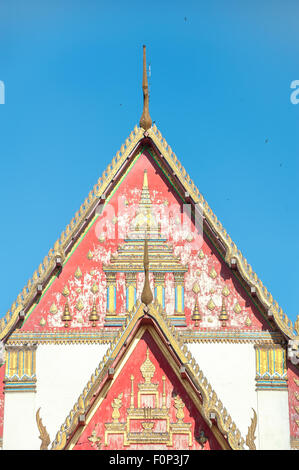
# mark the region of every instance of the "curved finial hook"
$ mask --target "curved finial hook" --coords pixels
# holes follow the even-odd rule
[[[143,45],[143,81],[142,85],[143,91],[143,112],[140,121],[140,125],[144,130],[148,130],[152,125],[152,121],[149,112],[149,97],[148,84],[146,68],[146,47],[147,46]]]

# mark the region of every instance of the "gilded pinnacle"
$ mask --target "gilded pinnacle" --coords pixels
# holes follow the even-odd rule
[[[66,327],[68,327],[68,321],[69,323],[72,319],[72,318],[69,307],[69,306],[67,299],[64,308],[63,314],[61,320],[66,323],[63,325]]]
[[[146,47],[144,44],[143,49],[143,82],[142,86],[143,90],[143,113],[140,120],[140,127],[144,129],[145,131],[152,127],[152,121],[149,112],[149,97],[148,84],[146,66]]]
[[[145,280],[143,289],[141,297],[141,301],[147,306],[153,301],[153,295],[150,287],[149,278],[149,267],[148,248],[148,244],[147,240],[145,240],[144,247],[144,264]]]
[[[89,321],[93,322],[92,323],[93,328],[94,327],[96,326],[96,322],[99,320],[99,316],[97,312],[95,300],[94,298],[93,302],[93,306],[91,312],[89,316]]]

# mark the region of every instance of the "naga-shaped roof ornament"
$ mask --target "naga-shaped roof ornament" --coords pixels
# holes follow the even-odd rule
[[[146,66],[146,47],[147,46],[143,45],[143,81],[142,85],[143,91],[143,112],[140,121],[140,127],[144,129],[146,132],[152,125],[152,121],[149,112],[149,97],[148,84]]]

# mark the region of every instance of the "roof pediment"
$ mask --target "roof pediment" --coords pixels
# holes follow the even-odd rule
[[[235,424],[186,347],[181,343],[177,334],[157,304],[147,307],[139,303],[107,352],[101,363],[92,376],[73,408],[60,428],[52,445],[52,450],[84,448],[97,448],[97,444],[101,443],[102,449],[109,448],[110,439],[118,435],[117,439],[113,441],[113,448],[121,448],[133,445],[133,448],[154,442],[171,446],[178,435],[188,439],[187,448],[200,449],[202,444],[197,439],[201,431],[213,448],[226,449],[245,449],[245,442]],[[146,401],[146,394],[155,396],[155,403]],[[168,424],[164,430],[161,423],[165,417]],[[152,408],[151,415],[143,415],[147,409]],[[132,419],[137,427],[130,429]]]
[[[265,317],[289,339],[294,340],[298,339],[298,331],[275,301],[231,239],[208,205],[166,141],[155,125],[146,131],[141,128],[135,127],[124,144],[108,166],[76,214],[32,276],[7,313],[0,321],[0,338],[5,341],[17,326],[22,328],[22,323],[34,306],[38,304],[40,297],[57,274],[63,268],[66,258],[93,219],[100,205],[104,203],[138,151],[145,146],[152,149],[151,155],[162,170],[167,170],[168,174],[175,180],[180,191],[180,196],[183,201],[191,202],[196,211],[199,211],[204,221],[204,228],[228,267],[238,275],[242,282],[245,281],[246,290],[254,301],[258,303],[264,312]]]

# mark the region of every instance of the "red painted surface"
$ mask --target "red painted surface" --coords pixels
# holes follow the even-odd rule
[[[299,439],[299,377],[298,370],[294,365],[290,365],[288,369],[288,390],[289,402],[290,424],[290,433],[292,438]]]
[[[175,191],[156,164],[144,153],[140,157],[120,184],[109,202],[109,205],[77,246],[65,264],[61,273],[47,290],[22,327],[22,331],[51,331],[65,327],[61,319],[66,298],[61,293],[66,285],[70,292],[68,299],[73,320],[69,325],[69,330],[79,330],[92,328],[88,318],[91,310],[94,296],[90,289],[95,283],[99,290],[95,296],[97,308],[100,318],[96,328],[103,328],[106,309],[106,278],[102,268],[103,264],[109,263],[110,257],[124,241],[121,231],[135,215],[135,211],[128,215],[128,209],[138,205],[142,189],[144,169],[148,172],[149,191],[153,204],[158,204],[164,214],[162,218],[162,229],[169,226],[168,222],[164,223],[168,210],[172,207],[170,218],[174,219],[183,210],[181,201],[177,197]],[[187,326],[197,330],[191,317],[197,296],[202,318],[199,329],[229,329],[240,330],[248,329],[261,330],[270,328],[247,295],[241,288],[229,269],[206,237],[202,238],[191,221],[189,229],[179,229],[174,222],[167,237],[175,256],[179,256],[182,264],[188,264],[188,271],[185,275],[185,314]],[[126,313],[125,274],[119,273],[117,277],[117,313]],[[167,313],[172,315],[174,308],[174,276],[170,272],[167,276],[165,299]],[[229,318],[225,328],[218,319],[221,310],[222,290],[226,284],[231,293],[224,298]],[[137,298],[140,298],[143,282],[143,273],[138,274]],[[217,307],[211,312],[206,306],[211,297]],[[80,312],[74,307],[81,298],[84,308]],[[213,267],[218,274],[214,280],[208,275]],[[83,274],[79,280],[74,275],[78,266]],[[241,313],[234,313],[234,307],[238,301],[241,308]],[[196,281],[199,286],[199,291],[196,296],[192,289]],[[57,307],[57,313],[50,313],[50,308],[54,303]],[[194,236],[192,242],[186,239],[188,232]],[[201,248],[204,254],[203,260],[197,256]],[[99,241],[99,235],[105,234],[105,241]],[[46,325],[40,326],[40,319],[46,320]],[[93,255],[92,260],[86,257],[90,251]],[[249,318],[251,322],[250,327],[244,322]],[[129,202],[128,206],[124,206],[124,200]]]
[[[5,372],[5,365],[4,363],[1,367],[0,365],[0,439],[2,439],[3,435],[3,431],[4,413],[4,383],[3,383]]]
[[[201,449],[207,450],[212,449],[220,449],[219,445],[211,431],[204,421],[183,387],[178,380],[176,375],[149,333],[145,332],[126,362],[121,372],[109,390],[106,397],[94,414],[91,420],[84,430],[75,446],[76,450],[86,450],[96,449],[96,445],[91,443],[88,439],[96,430],[96,436],[100,438],[101,450],[112,449],[116,450],[121,449],[188,449],[192,450]],[[173,446],[169,447],[164,444],[133,444],[123,447],[123,436],[115,434],[108,437],[108,445],[105,447],[105,423],[113,422],[111,402],[123,392],[119,423],[126,423],[127,413],[126,409],[130,407],[131,382],[130,377],[134,375],[134,403],[137,408],[137,399],[138,383],[143,383],[144,379],[140,369],[146,358],[147,347],[149,349],[149,358],[156,368],[151,383],[159,383],[159,406],[163,405],[162,400],[163,383],[162,376],[166,377],[165,383],[166,395],[166,405],[169,409],[170,422],[175,423],[177,410],[174,406],[174,396],[179,396],[185,405],[183,423],[191,423],[192,445],[188,446],[188,436],[178,434],[173,436]],[[165,421],[161,420],[142,419],[132,421],[130,431],[141,432],[142,428],[141,422],[149,421],[154,422],[153,431],[165,431]],[[194,437],[199,435],[202,430],[207,440],[203,446]],[[147,406],[151,403],[147,400]]]

